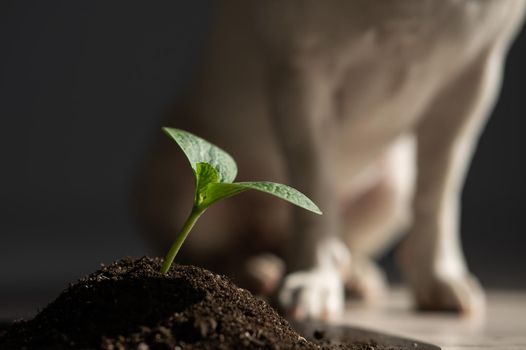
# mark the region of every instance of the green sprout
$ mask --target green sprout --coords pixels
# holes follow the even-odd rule
[[[201,138],[183,130],[164,127],[163,131],[177,143],[189,161],[195,176],[195,196],[191,212],[172,246],[166,255],[161,268],[161,273],[166,274],[186,238],[198,219],[208,207],[221,199],[230,197],[250,189],[261,191],[276,196],[300,207],[321,215],[320,209],[306,196],[294,188],[281,184],[270,182],[233,182],[237,174],[237,166],[233,158],[223,150]]]

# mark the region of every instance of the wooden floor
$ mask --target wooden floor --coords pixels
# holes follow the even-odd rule
[[[440,346],[443,350],[464,349],[474,350],[478,349],[521,350],[526,349],[526,293],[495,291],[488,291],[488,308],[484,317],[459,317],[451,314],[431,313],[417,313],[411,310],[411,306],[408,294],[401,290],[394,290],[384,304],[373,307],[356,304],[350,304],[342,322],[346,324],[412,338],[428,342]]]

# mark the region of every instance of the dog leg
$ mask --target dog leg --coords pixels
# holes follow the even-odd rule
[[[374,179],[365,191],[349,199],[343,214],[345,223],[344,232],[345,240],[349,247],[353,258],[349,275],[346,282],[346,288],[352,294],[368,302],[375,302],[385,294],[386,288],[386,279],[381,269],[374,263],[374,258],[384,252],[409,226],[411,222],[411,208],[414,190],[415,176],[415,140],[412,134],[400,138],[391,145],[385,153],[375,163],[371,171],[367,172],[368,177]]]
[[[483,125],[494,103],[499,87],[503,57],[497,50],[483,54],[474,62],[468,65],[460,75],[445,88],[417,129],[417,187],[414,203],[414,224],[399,252],[399,260],[405,277],[411,286],[419,308],[459,311],[463,312],[480,311],[484,309],[484,299],[482,290],[477,281],[467,270],[459,236],[459,219],[461,190],[467,167]]]
[[[301,210],[295,210],[293,214],[293,230],[287,260],[289,275],[285,277],[279,296],[280,302],[290,316],[296,318],[326,318],[335,316],[343,310],[344,299],[341,269],[348,266],[349,260],[348,250],[339,238],[339,218],[338,197],[335,188],[335,182],[331,174],[331,168],[335,139],[335,126],[336,118],[331,114],[333,101],[333,85],[326,71],[313,62],[275,64],[271,70],[271,111],[278,140],[288,165],[288,174],[291,184],[314,199],[324,213],[321,217]]]

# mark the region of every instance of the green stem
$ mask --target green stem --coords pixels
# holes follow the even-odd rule
[[[192,211],[183,226],[176,240],[173,244],[168,252],[165,257],[160,271],[162,274],[166,274],[172,264],[174,259],[189,233],[204,210],[196,207],[193,207]]]

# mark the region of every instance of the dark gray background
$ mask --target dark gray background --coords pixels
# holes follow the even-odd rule
[[[96,268],[101,261],[109,262],[125,255],[139,255],[147,253],[134,225],[129,205],[132,185],[138,162],[147,152],[154,134],[159,132],[162,117],[190,74],[212,17],[212,1],[96,2],[65,1],[1,2],[0,7],[0,114],[2,123],[0,142],[0,296],[23,291],[58,291],[69,281]],[[524,114],[526,110],[525,88],[526,36],[524,32],[515,44],[509,56],[501,99],[483,136],[472,167],[464,193],[463,216],[463,242],[471,268],[486,285],[496,287],[524,287],[526,259],[525,214],[526,170],[523,151],[526,145]]]

